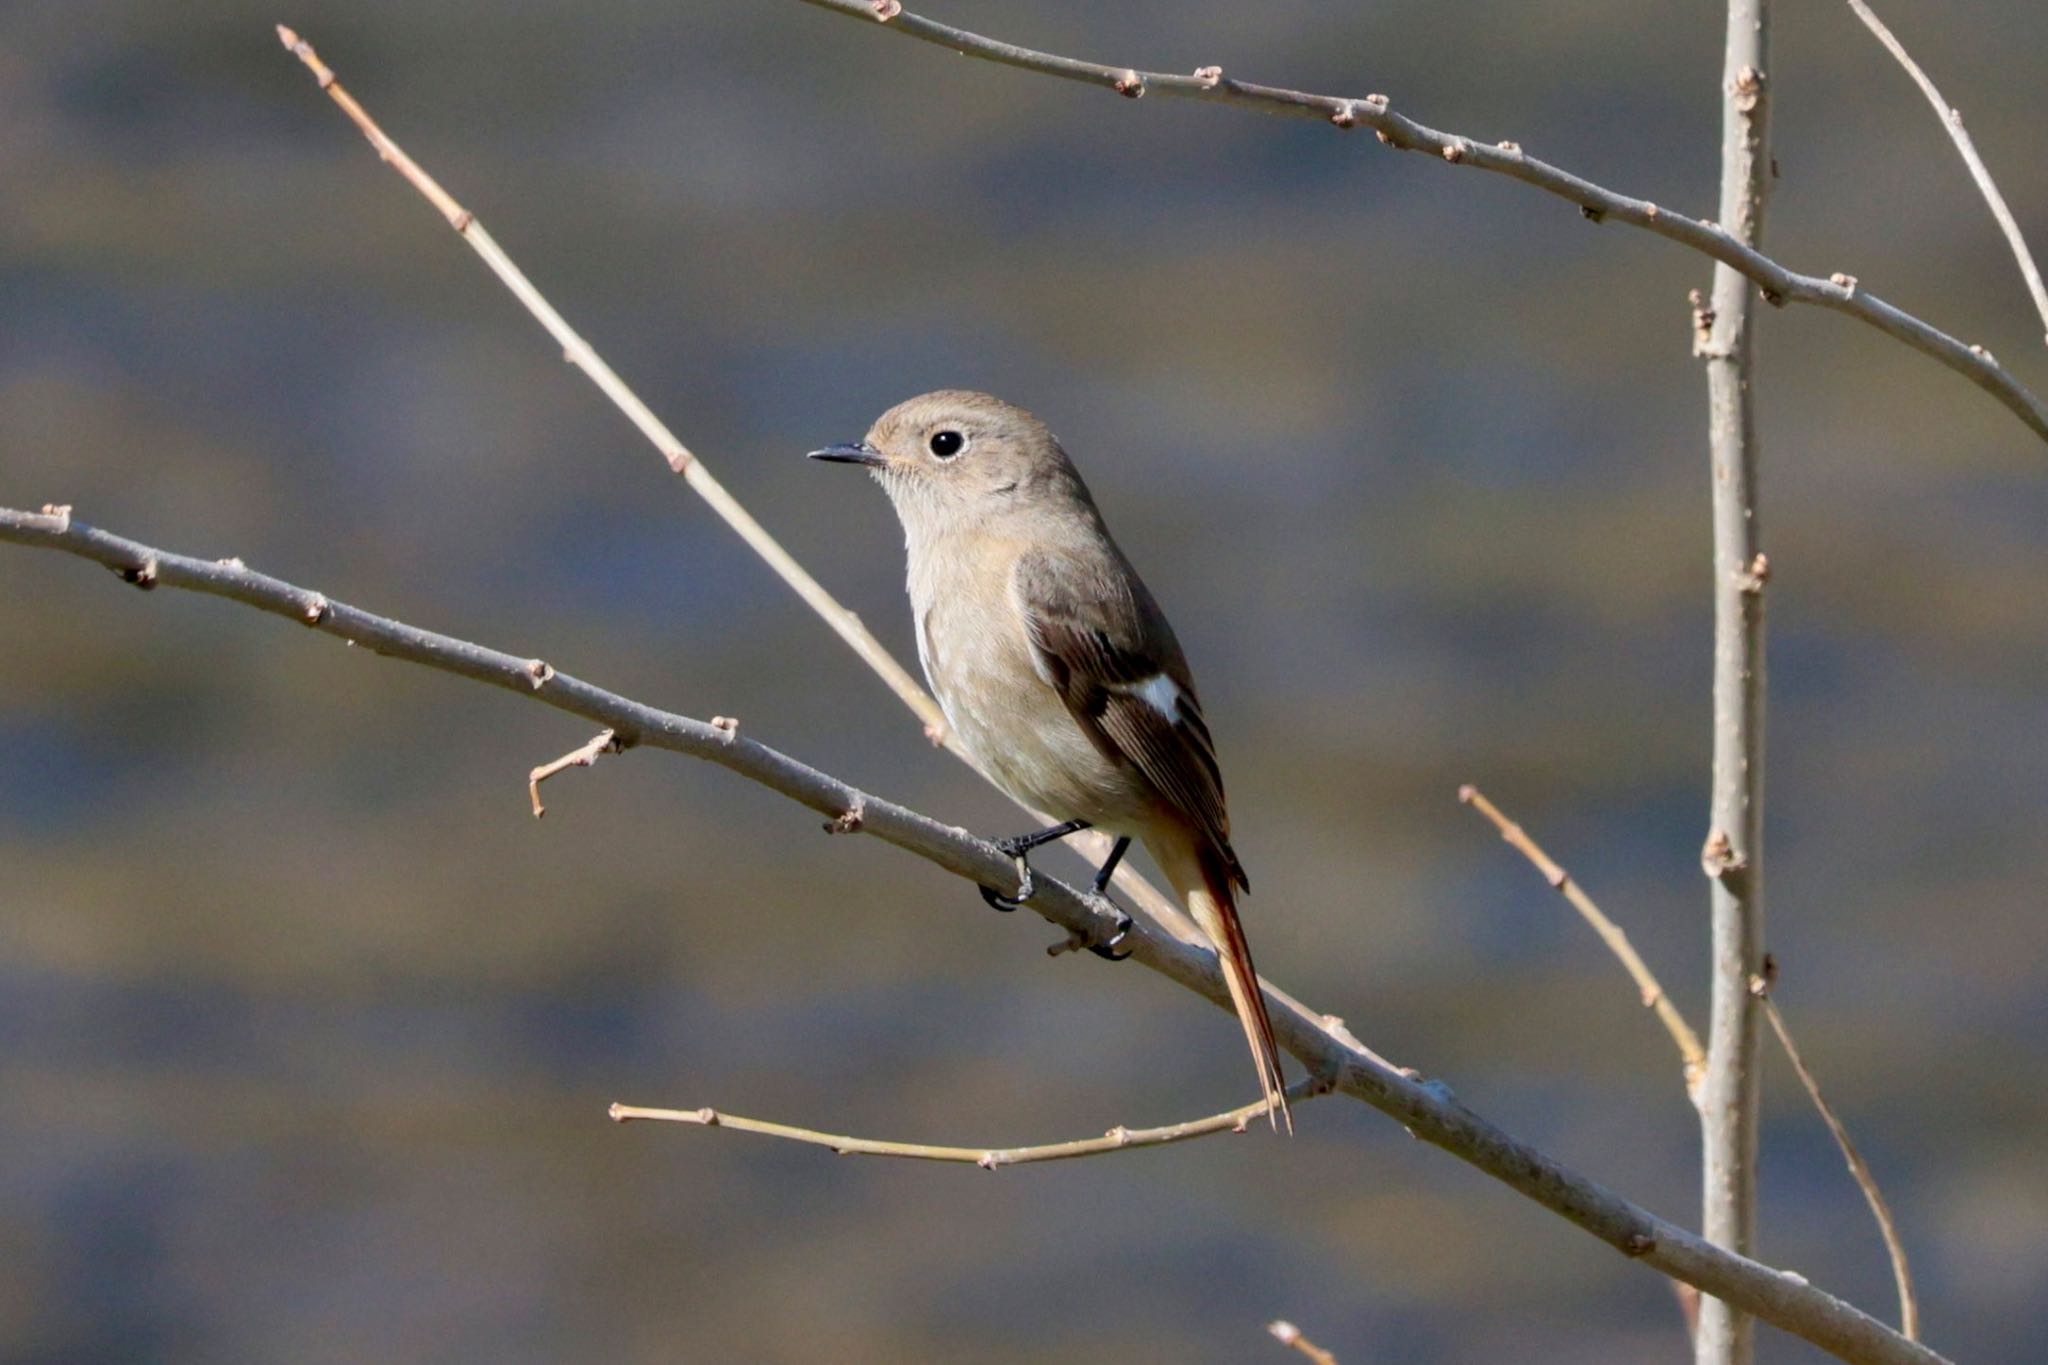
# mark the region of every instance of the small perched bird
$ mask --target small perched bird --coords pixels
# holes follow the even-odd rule
[[[1032,414],[983,393],[939,390],[904,402],[880,416],[863,440],[811,451],[811,458],[866,466],[886,490],[906,531],[909,591],[923,670],[958,738],[979,768],[1010,796],[1065,823],[998,844],[1019,859],[1022,882],[1015,902],[983,889],[992,906],[1008,910],[1030,895],[1029,849],[1091,826],[1117,839],[1093,886],[1101,894],[1133,837],[1143,841],[1188,912],[1216,946],[1225,980],[1254,1058],[1268,1111],[1290,1123],[1274,1033],[1234,900],[1249,883],[1231,846],[1222,775],[1182,651],[1163,613],[1108,531],[1090,494],[1056,437]]]

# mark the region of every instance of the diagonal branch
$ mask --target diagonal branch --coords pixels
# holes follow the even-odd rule
[[[1723,227],[1603,187],[1525,153],[1516,142],[1485,142],[1432,128],[1392,111],[1385,95],[1332,96],[1236,80],[1209,66],[1189,75],[1106,65],[1029,49],[934,21],[896,6],[893,0],[802,0],[814,6],[867,21],[967,56],[1057,78],[1103,87],[1133,99],[1149,94],[1217,102],[1279,115],[1325,121],[1340,129],[1371,128],[1384,144],[1516,179],[1576,204],[1589,219],[1622,221],[1702,253],[1753,281],[1771,303],[1803,302],[1853,316],[1955,371],[1989,393],[2043,439],[2048,441],[2048,405],[2009,374],[1985,348],[1965,343],[1864,290],[1853,276],[1839,272],[1825,278],[1793,272]]]
[[[1763,972],[1750,986],[1760,1000],[1766,1017],[1791,1065],[1834,1139],[1879,1228],[1891,1265],[1900,1306],[1901,1331],[1910,1340],[1920,1340],[1919,1304],[1905,1248],[1889,1206],[1867,1164],[1839,1117],[1824,1097],[1815,1076],[1807,1066],[1771,993],[1775,976],[1775,966],[1767,956]]]
[[[1119,1125],[1100,1137],[1024,1147],[988,1148],[930,1145],[833,1134],[770,1121],[742,1117],[707,1107],[691,1110],[650,1108],[613,1103],[608,1114],[615,1121],[656,1120],[712,1127],[724,1127],[828,1148],[840,1155],[861,1155],[973,1164],[989,1171],[1009,1166],[1079,1158],[1139,1148],[1166,1145],[1225,1132],[1244,1133],[1252,1120],[1265,1117],[1272,1107],[1270,1100],[1261,1100],[1206,1118],[1146,1129],[1130,1129]],[[1289,1088],[1286,1098],[1296,1105],[1328,1090],[1327,1085],[1312,1077]]]
[[[667,463],[892,691],[923,725],[926,735],[972,767],[972,761],[952,735],[941,708],[862,623],[858,615],[838,602],[744,507],[559,313],[489,233],[483,224],[393,140],[343,85],[310,45],[288,26],[277,25],[279,41],[313,73],[317,83],[357,127],[382,159],[425,198],[562,348],[564,360],[580,368],[651,443]],[[1173,926],[1182,919],[1177,906],[1127,862],[1117,869],[1116,884],[1159,922]],[[1066,842],[1099,867],[1109,854],[1113,841],[1099,831],[1080,831]],[[542,810],[535,787],[536,815]],[[1040,824],[1052,823],[1033,811]]]
[[[1460,788],[1459,800],[1472,806],[1494,825],[1503,839],[1525,857],[1551,887],[1559,892],[1594,930],[1635,981],[1644,1005],[1654,1010],[1679,1051],[1688,1095],[1695,1095],[1705,1066],[1705,1052],[1696,1034],[1631,943],[1625,931],[1608,917],[1563,867],[1554,862],[1519,824],[1509,819],[1475,786],[1468,784]]]
[[[1936,112],[2006,238],[2042,321],[2048,325],[2048,291],[2018,224],[1964,126],[1961,111],[1950,104],[1885,23],[1861,0],[1847,0],[1852,10],[1913,79]]]
[[[81,523],[63,506],[34,513],[0,508],[0,540],[72,554],[102,564],[137,585],[186,589],[234,600],[383,654],[478,681],[608,727],[625,743],[703,758],[831,818],[858,810],[860,829],[969,881],[999,885],[1013,864],[994,844],[875,796],[723,727],[645,705],[532,660],[415,627],[248,569],[238,560],[209,561],[170,553]],[[1844,1360],[1891,1365],[1937,1365],[1945,1359],[1806,1280],[1714,1246],[1695,1234],[1628,1201],[1465,1108],[1445,1087],[1387,1068],[1331,1021],[1268,987],[1269,1005],[1279,1043],[1331,1086],[1395,1118],[1414,1136],[1438,1146],[1630,1257],[1808,1340]],[[1141,918],[1129,928],[1132,958],[1228,1010],[1229,997],[1213,951],[1193,946]],[[1030,908],[1068,931],[1098,938],[1114,931],[1114,916],[1097,901],[1043,874]]]

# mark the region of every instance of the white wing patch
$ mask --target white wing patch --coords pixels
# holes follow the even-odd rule
[[[1170,724],[1177,724],[1180,718],[1179,705],[1183,690],[1167,674],[1159,673],[1139,683],[1120,684],[1114,690],[1142,700],[1160,714]]]

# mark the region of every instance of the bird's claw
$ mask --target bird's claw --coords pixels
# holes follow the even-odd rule
[[[981,897],[989,907],[999,912],[1008,913],[1020,908],[1021,901],[1005,897],[991,887],[983,885],[978,887]]]
[[[1115,951],[1118,945],[1124,942],[1132,927],[1132,920],[1128,913],[1118,910],[1118,923],[1115,931],[1105,942],[1084,944],[1090,952],[1107,961],[1118,962],[1128,959],[1134,950],[1127,947],[1122,953]]]

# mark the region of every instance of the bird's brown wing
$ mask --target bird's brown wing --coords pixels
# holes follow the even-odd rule
[[[1185,660],[1169,625],[1135,574],[1124,563],[1090,563],[1032,551],[1018,560],[1013,584],[1041,674],[1058,691],[1072,715],[1102,753],[1135,769],[1163,799],[1197,829],[1239,887],[1248,890],[1248,880],[1229,843],[1229,824],[1220,769]]]

